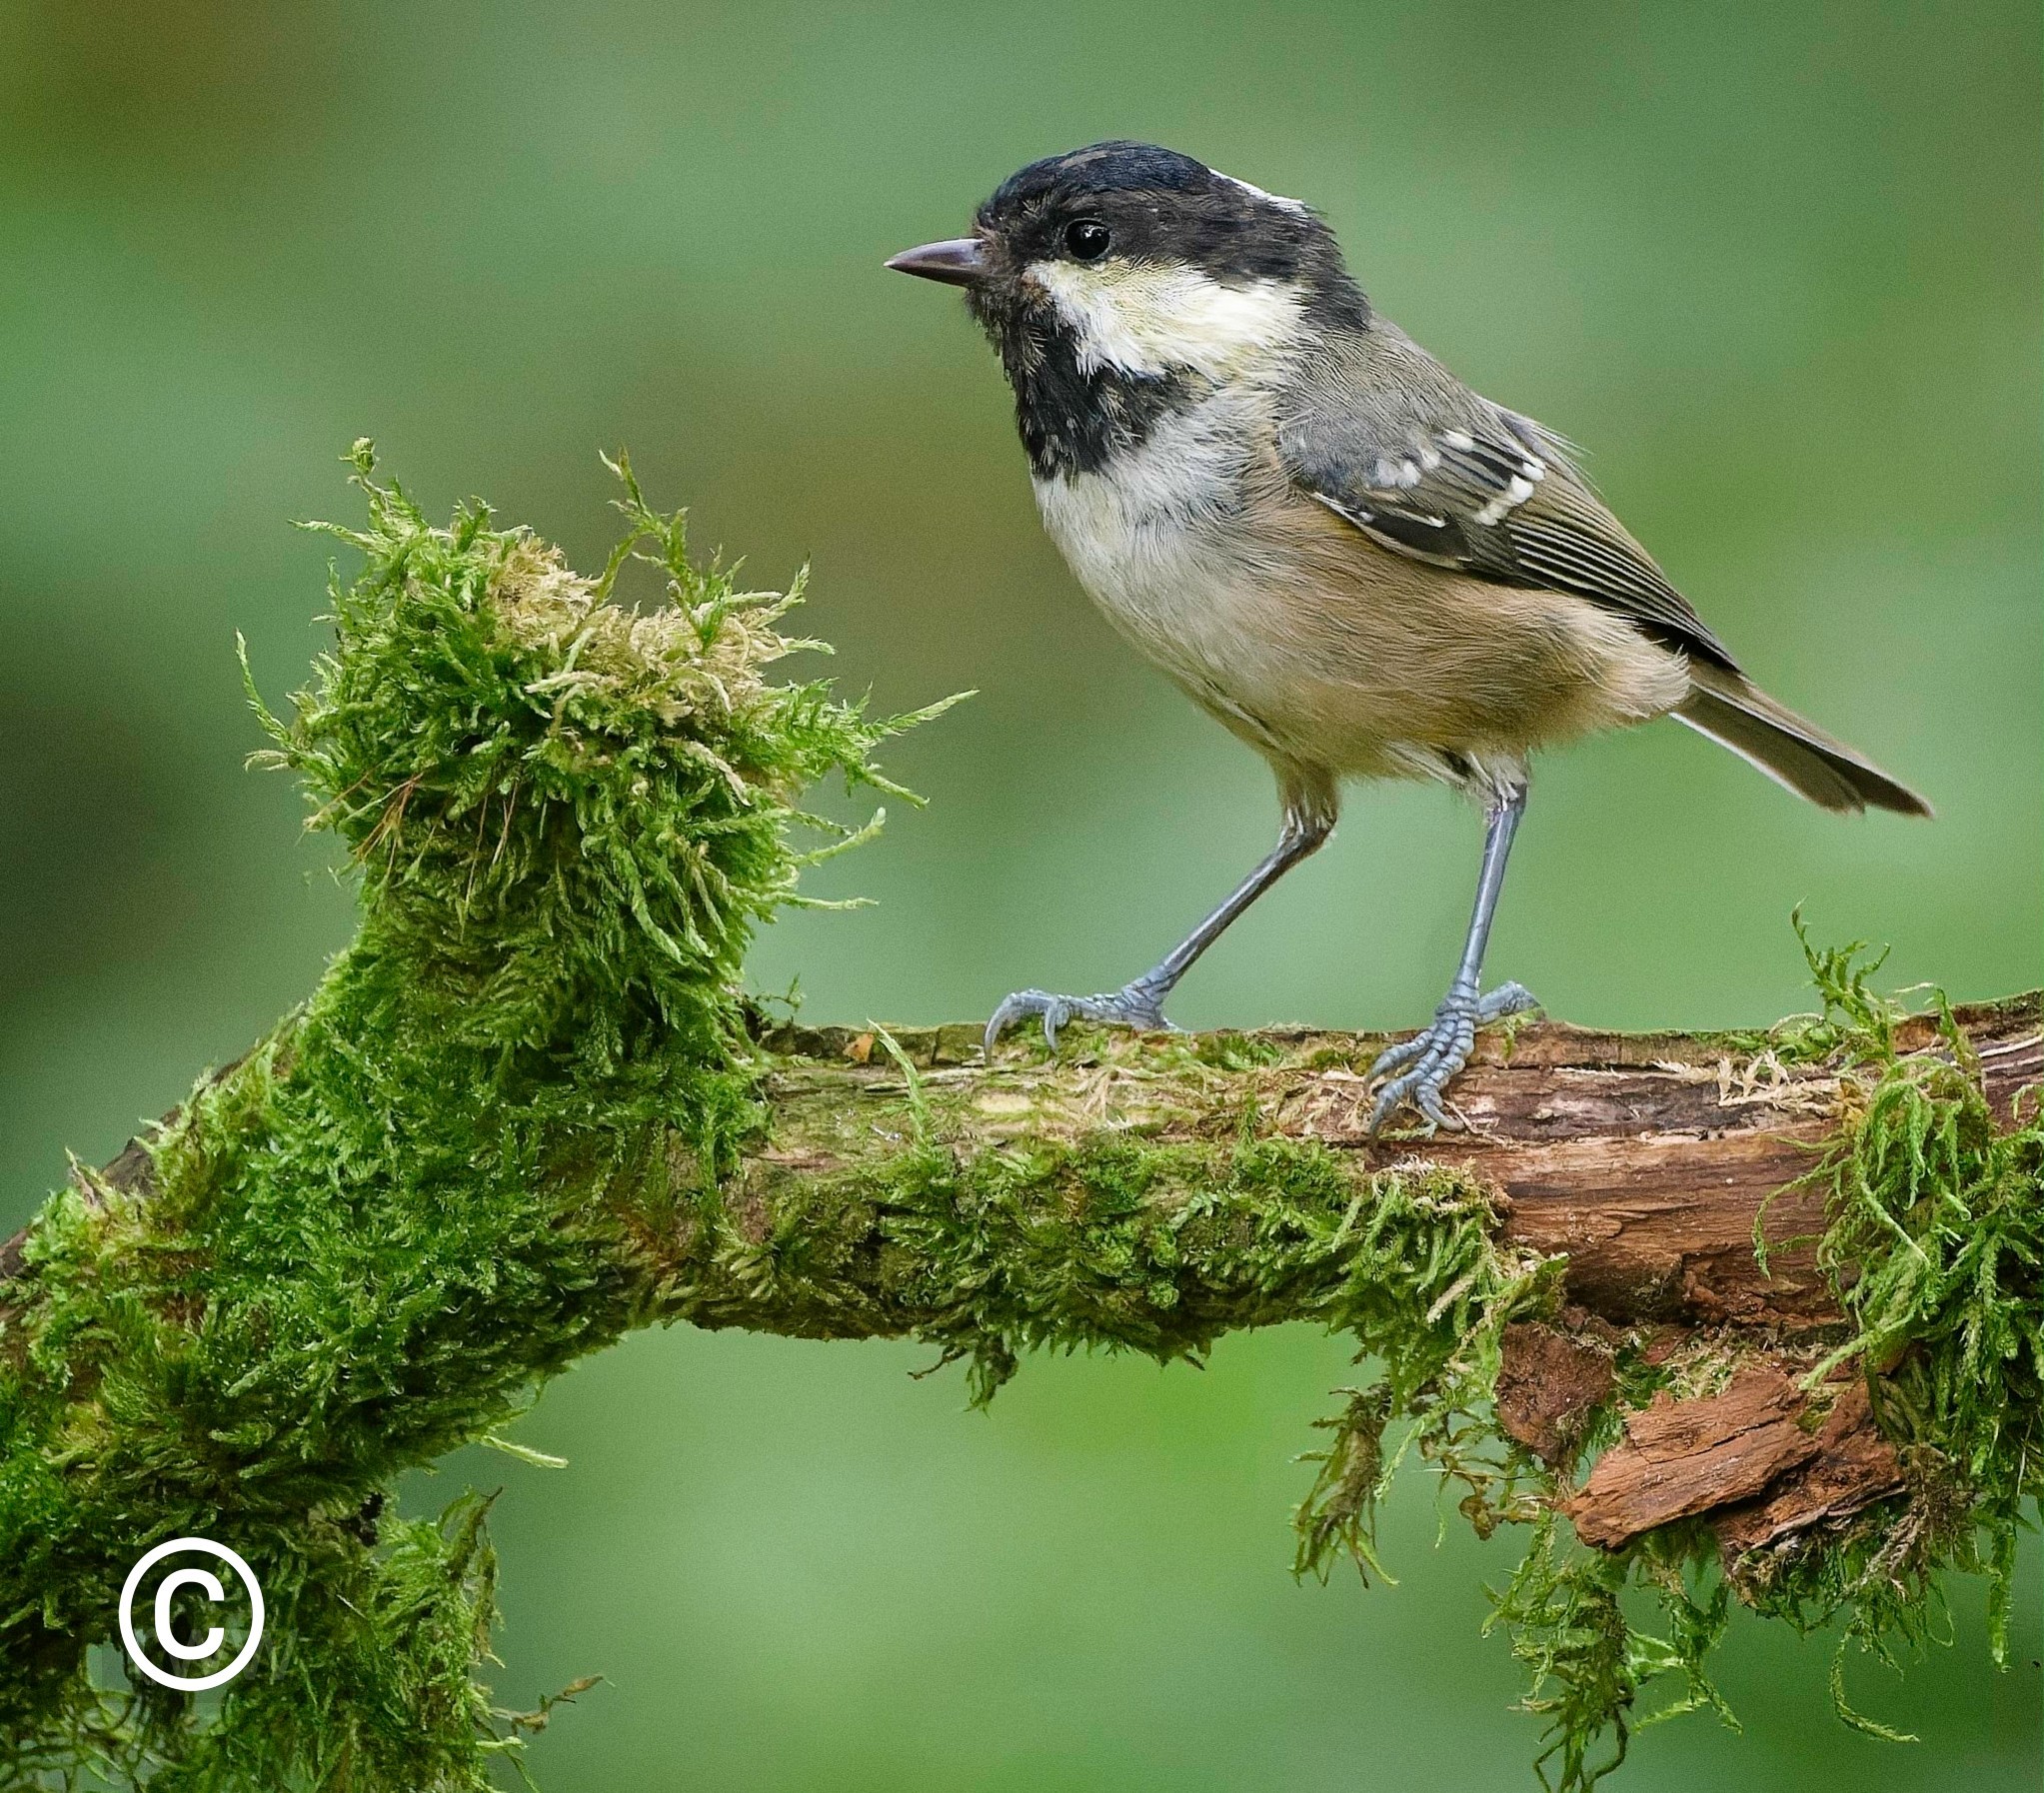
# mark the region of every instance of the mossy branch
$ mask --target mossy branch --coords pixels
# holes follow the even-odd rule
[[[1719,1708],[1704,1662],[1735,1596],[1803,1627],[1845,1613],[1849,1639],[1881,1652],[1922,1638],[1939,1567],[1984,1568],[2005,1591],[2020,1511],[2039,1494],[2043,1133],[2018,1090],[2040,1075],[2038,1000],[1906,1019],[1873,995],[1853,957],[1813,956],[1826,1010],[1759,1035],[1621,1037],[1541,1025],[1492,1042],[1458,1090],[1474,1132],[1371,1146],[1359,1070],[1378,1041],[1315,1032],[1082,1040],[1055,1062],[1028,1048],[982,1067],[967,1029],[768,1029],[739,992],[752,927],[796,895],[803,788],[829,773],[898,797],[870,754],[918,716],[875,721],[816,684],[771,684],[788,598],[689,564],[681,520],[651,511],[621,462],[629,538],[595,581],[477,506],[433,529],[360,446],[364,572],[333,590],[338,643],[271,742],[358,865],[362,926],[307,1004],[110,1166],[75,1177],[0,1255],[0,1784],[440,1790],[482,1787],[547,1715],[497,1712],[474,1677],[488,1653],[495,1574],[481,1505],[465,1499],[434,1523],[390,1516],[395,1477],[496,1429],[568,1361],[651,1321],[929,1339],[986,1400],[1030,1348],[1102,1346],[1194,1359],[1226,1330],[1304,1319],[1348,1334],[1368,1368],[1332,1419],[1298,1518],[1301,1571],[1346,1553],[1374,1572],[1373,1509],[1401,1457],[1453,1478],[1474,1525],[1528,1524],[1531,1547],[1496,1610],[1529,1668],[1562,1785],[1585,1786],[1623,1749],[1647,1684],[1671,1676],[1672,1709]],[[271,1606],[262,1654],[213,1704],[94,1669],[124,1574],[149,1544],[196,1531],[248,1556]],[[629,555],[658,567],[669,605],[641,616],[607,602]],[[1627,1584],[1660,1597],[1665,1634],[1638,1631],[1618,1606]]]

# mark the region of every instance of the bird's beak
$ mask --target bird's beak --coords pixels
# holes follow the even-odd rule
[[[885,262],[888,269],[947,284],[966,287],[976,284],[987,272],[987,263],[983,241],[976,236],[931,243],[902,252]]]

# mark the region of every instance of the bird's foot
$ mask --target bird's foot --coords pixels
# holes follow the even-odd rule
[[[1477,1028],[1487,1022],[1537,1008],[1537,999],[1519,983],[1509,981],[1482,995],[1471,985],[1457,984],[1444,997],[1431,1024],[1411,1039],[1388,1048],[1377,1057],[1366,1076],[1371,1081],[1390,1076],[1379,1091],[1370,1116],[1368,1132],[1373,1138],[1400,1104],[1409,1101],[1432,1128],[1460,1129],[1464,1123],[1443,1105],[1443,1090],[1469,1058]]]
[[[985,1030],[984,1049],[990,1058],[1003,1033],[1021,1020],[1039,1018],[1046,1043],[1054,1050],[1059,1029],[1073,1019],[1146,1031],[1179,1031],[1161,1012],[1162,993],[1139,978],[1117,991],[1081,996],[1056,994],[1038,989],[1027,989],[1011,993],[996,1010]]]

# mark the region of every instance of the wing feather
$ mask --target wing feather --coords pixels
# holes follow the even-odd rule
[[[1287,397],[1279,427],[1279,450],[1294,485],[1382,547],[1419,561],[1506,585],[1571,592],[1625,616],[1658,641],[1735,672],[1731,654],[1591,489],[1561,437],[1472,393],[1401,334],[1379,320],[1335,352],[1314,360]]]

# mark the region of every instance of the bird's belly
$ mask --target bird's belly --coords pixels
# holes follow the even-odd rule
[[[1515,761],[1538,746],[1667,711],[1687,693],[1683,663],[1589,602],[1563,594],[1506,588],[1417,565],[1374,546],[1315,506],[1247,518],[1213,485],[1198,503],[1159,503],[1152,488],[1098,474],[1038,483],[1037,497],[1046,528],[1084,589],[1119,632],[1234,733],[1277,761],[1361,776],[1440,772],[1440,756],[1491,763]]]
[[[1267,749],[1275,745],[1275,719],[1264,715],[1298,684],[1284,644],[1266,627],[1267,581],[1230,548],[1215,506],[1142,510],[1106,475],[1080,475],[1037,484],[1037,498],[1046,529],[1080,585],[1122,637],[1225,723]]]

